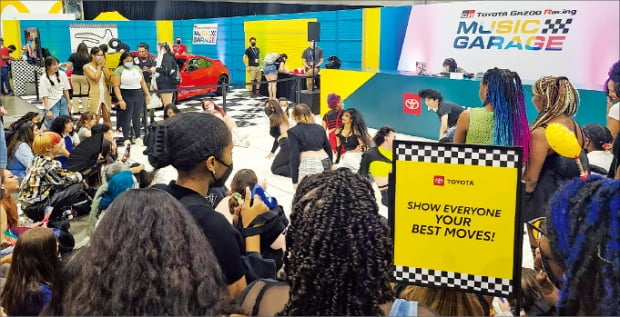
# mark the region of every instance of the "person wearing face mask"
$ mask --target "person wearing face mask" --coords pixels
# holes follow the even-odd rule
[[[187,53],[187,49],[186,45],[182,44],[181,37],[177,37],[175,43],[177,43],[173,45],[173,52],[175,56],[178,55],[186,55]]]
[[[367,178],[371,175],[380,190],[381,198],[381,203],[387,207],[389,203],[388,186],[388,179],[392,169],[392,163],[393,151],[392,153],[393,142],[396,136],[394,129],[388,126],[382,126],[377,132],[373,139],[374,143],[378,146],[369,149],[362,156],[359,169],[358,174]]]
[[[178,114],[164,121],[156,123],[156,128],[165,131],[146,152],[151,165],[156,169],[172,165],[178,172],[177,180],[167,184],[157,184],[153,186],[169,193],[184,205],[202,229],[212,246],[227,283],[230,296],[235,297],[245,288],[248,283],[259,277],[266,278],[275,278],[275,262],[263,260],[260,254],[260,236],[245,229],[250,228],[256,230],[261,224],[255,224],[254,219],[269,209],[258,195],[253,196],[252,204],[243,204],[240,213],[243,230],[240,231],[233,227],[223,215],[217,212],[205,198],[210,188],[224,186],[233,169],[232,149],[233,145],[231,133],[224,122],[215,116],[205,113],[192,112]],[[245,202],[250,200],[250,189],[246,188]]]
[[[246,71],[249,75],[249,81],[253,83],[251,89],[252,97],[256,97],[260,95],[260,86],[257,82],[261,79],[261,74],[259,66],[260,56],[260,49],[256,45],[256,38],[251,37],[249,41],[251,46],[246,49],[243,57],[243,61],[246,67]]]
[[[123,136],[123,140],[130,140],[134,144],[134,138],[140,138],[140,114],[146,104],[150,103],[150,95],[142,71],[138,66],[134,65],[134,60],[132,56],[129,52],[123,52],[119,61],[119,65],[114,72],[112,79],[112,83],[115,95],[119,101],[118,118],[118,126],[122,127]],[[133,124],[133,138],[131,135],[131,127]]]
[[[452,138],[456,129],[456,124],[461,113],[465,108],[457,104],[443,100],[442,94],[437,91],[429,89],[426,89],[419,92],[420,99],[423,99],[429,111],[434,111],[440,120],[439,139],[441,139],[445,137]]]

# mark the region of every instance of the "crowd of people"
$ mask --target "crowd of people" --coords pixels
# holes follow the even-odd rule
[[[124,152],[119,154],[109,118],[110,104],[105,81],[111,81],[120,106],[121,142],[140,137],[139,108],[151,100],[145,73],[154,74],[160,88],[173,83],[174,66],[166,64],[173,51],[162,43],[159,66],[138,67],[130,53],[122,54],[115,72],[105,68],[105,53],[98,47],[91,49],[89,60],[79,48],[72,65],[83,65],[83,75],[90,88],[86,107],[75,127],[69,115],[74,104],[66,93],[68,84],[54,57],[46,58],[46,75],[41,82],[45,113],[28,113],[8,128],[2,187],[2,265],[5,272],[0,304],[7,315],[305,315],[387,315],[392,316],[477,315],[620,315],[620,213],[620,141],[617,110],[620,87],[620,61],[612,66],[607,83],[609,125],[589,124],[581,127],[573,118],[579,109],[579,94],[567,77],[544,76],[532,86],[533,100],[539,115],[528,125],[522,82],[517,72],[498,68],[489,69],[480,80],[479,96],[483,107],[467,108],[445,101],[437,90],[420,91],[429,109],[436,112],[440,121],[439,141],[444,142],[522,147],[524,164],[521,221],[532,229],[535,270],[523,270],[520,297],[509,300],[451,289],[431,288],[395,283],[392,235],[387,220],[379,214],[379,202],[389,207],[393,143],[398,132],[386,125],[371,136],[359,109],[345,106],[340,95],[328,94],[329,110],[318,125],[309,107],[302,103],[290,108],[288,100],[271,98],[263,104],[274,145],[266,158],[273,159],[271,173],[290,178],[295,191],[289,217],[252,170],[241,167],[225,187],[233,172],[233,147],[245,139],[230,116],[210,98],[201,101],[203,112],[181,112],[163,95],[166,119],[151,126],[145,139],[147,157],[155,172],[149,172],[131,159],[131,142],[125,142]],[[573,133],[582,150],[580,164],[555,152],[544,131],[550,124],[560,124]],[[77,249],[69,229],[73,218],[87,215],[91,228],[89,244]],[[177,172],[176,179],[164,185],[153,182],[157,170],[169,166]],[[19,226],[14,195],[32,224],[29,230]],[[249,69],[260,55],[251,48],[246,53]],[[374,184],[379,188],[381,200],[375,199]],[[320,64],[312,55],[311,69]],[[183,50],[179,39],[174,51]]]

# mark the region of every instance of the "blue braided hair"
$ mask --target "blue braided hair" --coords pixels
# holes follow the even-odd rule
[[[520,77],[517,73],[506,69],[493,68],[488,70],[484,75],[482,80],[487,87],[487,94],[485,104],[492,104],[494,108],[493,140],[495,145],[514,146],[522,146],[525,162],[529,157],[529,151],[530,133],[525,108],[524,96]]]
[[[547,232],[553,257],[561,266],[565,274],[560,280],[560,299],[557,305],[560,315],[620,315],[620,243],[620,180],[614,180],[594,175],[584,181],[578,177],[563,185],[552,198],[547,223]]]

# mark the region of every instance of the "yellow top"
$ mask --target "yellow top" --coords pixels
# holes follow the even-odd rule
[[[392,169],[392,164],[387,162],[379,161],[373,161],[370,163],[369,170],[370,174],[374,177],[387,177]],[[381,147],[376,147],[379,153],[390,160],[392,160],[393,154],[391,150],[386,150]]]

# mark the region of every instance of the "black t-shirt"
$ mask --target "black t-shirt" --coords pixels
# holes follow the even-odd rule
[[[297,124],[296,126],[288,130],[288,136],[290,148],[289,161],[289,166],[293,183],[297,183],[299,174],[300,153],[306,151],[314,151],[322,149],[326,152],[330,159],[333,160],[333,154],[325,130],[319,124]]]
[[[448,115],[448,128],[456,126],[459,116],[464,109],[464,107],[451,102],[444,101],[440,102],[438,107],[437,114],[440,120],[443,115]]]
[[[85,64],[89,63],[90,55],[89,58],[84,58],[79,55],[80,54],[74,53],[72,54],[71,54],[68,60],[70,62],[73,64],[73,70],[72,74],[79,75],[84,75],[83,68]]]
[[[257,47],[253,47],[249,46],[245,51],[245,55],[247,56],[248,60],[248,65],[251,66],[259,66],[260,56],[260,49]]]
[[[217,212],[212,207],[206,206],[186,206],[187,210],[189,211],[205,234],[212,247],[228,284],[232,284],[244,276],[244,270],[241,257],[245,249],[244,242],[240,233],[228,222],[224,216]],[[179,200],[188,195],[201,195],[190,189],[178,185],[173,181],[168,185],[157,185],[158,188],[166,191]],[[206,201],[206,205],[211,205]]]
[[[306,48],[303,52],[301,58],[306,60],[306,63],[310,66],[312,66],[319,63],[320,60],[324,58],[324,53],[322,49],[320,47],[316,46],[314,50],[310,47]]]
[[[138,65],[141,69],[144,69],[144,67],[150,68],[156,66],[156,61],[153,56],[149,53],[147,57],[143,60],[138,56],[134,57],[134,64]],[[148,86],[150,86],[152,75],[150,71],[145,71],[143,70],[143,75],[148,88]]]

